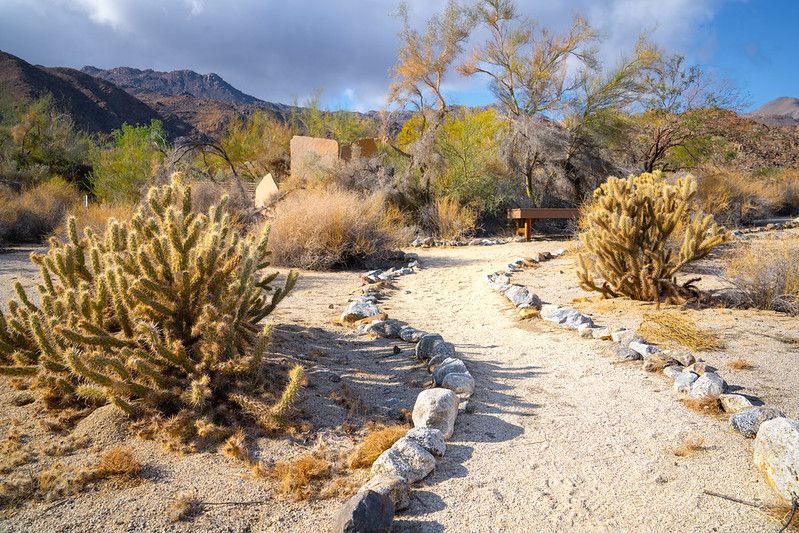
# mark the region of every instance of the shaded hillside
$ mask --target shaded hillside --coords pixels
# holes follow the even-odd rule
[[[747,116],[739,116],[730,111],[720,125],[716,134],[732,144],[734,154],[732,162],[739,168],[749,170],[754,170],[766,168],[799,168],[799,127],[792,126],[786,127],[764,124],[753,120]]]
[[[33,65],[13,55],[0,51],[0,91],[18,105],[28,103],[49,93],[58,108],[72,117],[77,127],[91,133],[106,133],[121,127],[123,123],[144,124],[154,119],[164,119],[161,115],[142,101],[111,83],[70,68],[51,68]],[[167,130],[173,135],[185,135],[191,131],[191,126],[178,120],[164,120]]]
[[[781,97],[770,101],[748,115],[752,119],[763,124],[781,126],[799,126],[799,98],[785,97]]]

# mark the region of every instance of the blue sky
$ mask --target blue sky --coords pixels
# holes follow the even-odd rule
[[[799,0],[751,0],[747,2],[735,1],[724,4],[709,23],[703,25],[703,29],[714,36],[708,50],[699,49],[695,53],[699,61],[705,61],[720,73],[739,82],[749,94],[754,108],[776,97],[783,96],[799,97]]]
[[[400,0],[0,0],[0,50],[15,54],[32,63],[53,66],[112,68],[122,66],[160,70],[189,69],[202,73],[215,72],[240,90],[266,100],[287,103],[306,100],[317,89],[323,89],[323,104],[330,108],[380,109],[384,104],[398,45],[399,21],[393,15]],[[799,37],[796,32],[799,15],[799,0],[516,0],[522,13],[555,30],[565,30],[575,12],[583,15],[605,35],[601,53],[609,61],[630,50],[639,34],[644,32],[667,51],[678,52],[715,71],[718,77],[733,79],[741,89],[749,93],[753,108],[779,96],[799,96]],[[482,105],[492,101],[484,79],[450,77],[445,86],[455,103]],[[412,22],[421,29],[429,16],[442,8],[446,0],[408,0]]]

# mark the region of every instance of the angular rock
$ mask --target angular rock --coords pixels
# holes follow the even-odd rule
[[[415,354],[418,359],[424,361],[430,359],[431,355],[431,351],[436,341],[443,341],[443,337],[439,334],[433,333],[423,335],[416,344]]]
[[[697,381],[699,377],[698,375],[688,371],[684,371],[674,378],[673,390],[680,396],[685,396],[690,394],[692,385]]]
[[[591,318],[575,310],[571,310],[571,312],[567,314],[565,319],[561,323],[562,326],[567,328],[576,330],[582,326],[593,327],[594,324]]]
[[[403,510],[408,508],[410,504],[410,488],[406,480],[398,476],[387,474],[382,474],[373,477],[360,488],[358,492],[370,491],[370,490],[389,497],[393,503],[395,511]]]
[[[433,373],[432,377],[435,385],[440,386],[445,376],[451,373],[464,373],[468,371],[462,360],[450,357],[444,360]]]
[[[432,373],[442,365],[446,360],[451,359],[449,356],[443,354],[431,358],[427,363],[427,368],[428,372]]]
[[[540,298],[536,295],[530,292],[526,287],[518,285],[511,285],[504,293],[507,298],[517,307],[532,308],[540,308],[542,304]]]
[[[611,339],[615,342],[620,343],[629,330],[623,327],[614,329],[611,333]]]
[[[646,358],[649,355],[661,352],[662,350],[657,346],[642,342],[636,340],[629,343],[629,348],[639,353]]]
[[[783,412],[775,408],[765,407],[756,407],[732,415],[729,420],[732,427],[743,436],[747,438],[755,438],[762,423],[772,419],[781,418],[785,416]]]
[[[627,360],[642,360],[643,358],[639,353],[632,350],[623,346],[616,349],[616,353],[617,357]]]
[[[339,510],[334,517],[331,532],[336,533],[362,533],[366,532],[383,533],[389,533],[393,524],[394,510],[394,504],[389,496],[372,490],[358,491]]]
[[[611,333],[609,327],[598,327],[594,326],[596,327],[591,328],[591,335],[594,339],[607,340],[611,340]]]
[[[441,381],[441,387],[451,390],[457,394],[459,398],[463,400],[469,398],[473,395],[475,388],[475,381],[469,372],[456,372],[446,374]]]
[[[426,477],[435,467],[435,459],[431,453],[426,450],[414,440],[403,437],[396,442],[387,450],[382,453],[373,463],[371,471],[373,476],[384,474],[394,475],[405,479],[409,483],[414,483]]]
[[[690,394],[691,398],[716,398],[723,394],[726,388],[726,382],[719,376],[712,372],[705,372],[692,384]]]
[[[592,338],[594,326],[586,324],[581,324],[577,329],[578,335],[583,338]]]
[[[684,367],[677,365],[666,366],[663,370],[663,374],[673,380],[683,371]]]
[[[440,388],[423,390],[417,397],[412,414],[412,419],[415,427],[426,427],[440,430],[446,440],[453,435],[455,420],[457,416],[459,400],[456,394],[451,390]]]
[[[373,303],[362,298],[351,301],[341,315],[341,321],[345,323],[350,323],[361,319],[379,314],[380,312],[377,306]]]
[[[711,366],[703,361],[699,361],[687,366],[688,370],[693,372],[701,376],[707,372],[716,372],[716,368]]]
[[[423,448],[433,455],[441,458],[446,452],[446,446],[443,433],[438,429],[422,427],[411,428],[404,437],[413,440]]]
[[[720,394],[719,400],[723,409],[726,413],[735,414],[748,410],[754,407],[750,400],[744,396],[739,394]]]
[[[555,258],[560,256],[567,252],[565,248],[558,248],[550,253],[550,258]]]
[[[655,353],[651,353],[643,356],[644,361],[643,366],[644,370],[648,372],[658,372],[675,363],[670,357],[662,353],[657,352]]]
[[[687,367],[691,365],[695,362],[695,358],[693,354],[689,352],[675,351],[670,352],[670,356],[681,365],[684,367]]]
[[[400,330],[399,335],[401,340],[411,343],[418,342],[418,338],[421,338],[425,333],[415,329],[409,326],[406,326]],[[413,338],[417,338],[416,342]]]
[[[374,321],[366,331],[379,337],[386,338],[400,338],[400,335],[402,324],[395,320],[385,320],[381,321]]]
[[[754,446],[754,462],[769,485],[787,502],[792,502],[799,499],[799,421],[783,418],[777,418],[762,422],[756,436]]]

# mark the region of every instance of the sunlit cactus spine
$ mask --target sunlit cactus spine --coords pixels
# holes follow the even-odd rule
[[[697,292],[690,281],[681,285],[676,282],[676,274],[688,263],[705,257],[715,248],[729,239],[729,232],[714,223],[712,216],[697,212],[691,203],[696,191],[696,183],[690,175],[679,179],[672,185],[658,172],[620,179],[611,177],[594,192],[593,200],[584,208],[580,223],[580,245],[578,277],[582,288],[602,293],[606,297],[626,296],[635,300],[677,302],[696,296]]]
[[[151,188],[143,205],[129,221],[111,220],[101,236],[87,229],[83,236],[78,235],[74,218],[68,221],[66,243],[52,239],[48,253],[30,257],[40,267],[39,300],[31,299],[21,285],[16,285],[17,298],[9,302],[7,313],[0,314],[0,373],[32,380],[34,385],[65,402],[112,402],[133,415],[151,408],[167,414],[187,409],[201,411],[242,392],[258,372],[269,341],[269,328],[261,324],[295,285],[298,276],[291,271],[281,287],[271,287],[278,273],[264,273],[268,265],[268,229],[255,236],[245,235],[232,224],[224,200],[204,214],[192,211],[191,190],[176,175],[169,185]]]

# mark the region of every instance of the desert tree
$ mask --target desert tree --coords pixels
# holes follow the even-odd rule
[[[714,125],[721,116],[719,110],[740,110],[745,104],[745,100],[736,87],[726,80],[719,80],[711,73],[699,66],[687,64],[683,55],[663,55],[649,66],[644,77],[644,96],[641,101],[641,112],[630,116],[632,144],[634,153],[643,171],[650,172],[657,168],[666,169],[668,156],[679,148],[691,152],[696,140],[710,134],[717,129]],[[690,153],[694,159],[696,154]]]

